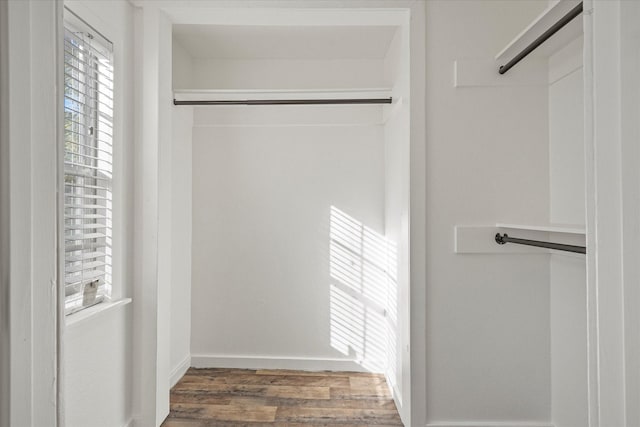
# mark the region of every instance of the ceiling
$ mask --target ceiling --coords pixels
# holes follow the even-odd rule
[[[383,59],[398,27],[392,26],[257,26],[215,25],[174,25],[173,30],[174,39],[187,50],[192,57],[202,59],[319,59],[323,60],[338,59]]]

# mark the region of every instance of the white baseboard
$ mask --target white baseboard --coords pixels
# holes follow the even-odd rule
[[[172,388],[184,375],[187,371],[191,365],[191,356],[189,355],[173,369],[170,375],[170,387]]]
[[[132,418],[122,427],[133,427],[135,424],[135,420]]]
[[[385,379],[388,387],[391,393],[397,409],[401,418],[403,424],[407,424],[406,420],[402,418],[406,410],[403,406],[404,403],[400,392],[397,387],[397,384],[391,381],[391,377],[385,372]]]
[[[554,425],[550,423],[544,422],[526,422],[510,421],[492,422],[481,421],[475,422],[466,421],[464,422],[443,422],[427,423],[425,427],[554,427]]]
[[[209,355],[197,354],[191,356],[191,365],[196,368],[214,368],[212,367],[225,368],[258,369],[285,369],[315,371],[322,371],[326,370],[335,371],[345,371],[370,372],[353,360],[324,358],[288,357],[281,357],[234,355]]]

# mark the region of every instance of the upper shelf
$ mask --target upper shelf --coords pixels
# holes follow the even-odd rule
[[[178,89],[174,90],[174,98],[178,101],[194,101],[198,100],[207,101],[235,101],[251,99],[252,100],[290,100],[313,99],[360,99],[387,98],[391,97],[391,89],[385,88],[368,88],[366,89],[334,89],[290,90],[246,90],[238,89],[224,90]]]
[[[557,0],[552,3],[501,51],[495,56],[496,60],[507,62],[530,44],[554,24],[580,3],[580,0]],[[549,57],[570,42],[583,34],[583,19],[579,17],[570,22],[530,54],[531,57]]]
[[[554,233],[562,233],[584,235],[585,233],[585,226],[571,225],[524,225],[514,224],[498,223],[495,227],[502,228],[523,230],[534,231],[549,232]]]

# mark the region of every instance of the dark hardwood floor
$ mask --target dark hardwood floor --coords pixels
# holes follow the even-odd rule
[[[402,426],[395,404],[389,392],[383,374],[348,372],[314,372],[279,370],[201,369],[190,368],[186,374],[171,391],[171,412],[161,427],[174,427],[245,426],[250,427],[265,426],[278,427],[282,426],[297,427],[319,426],[328,427]]]

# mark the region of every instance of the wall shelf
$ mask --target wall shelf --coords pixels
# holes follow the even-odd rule
[[[519,86],[546,86],[559,77],[557,72],[550,77],[548,59],[554,54],[578,39],[583,33],[583,20],[581,16],[576,17],[545,41],[522,60],[523,64],[517,64],[506,74],[498,74],[500,66],[505,65],[570,11],[579,4],[581,0],[556,0],[493,58],[457,58],[453,65],[453,83],[455,88],[476,87]],[[567,73],[581,66],[581,62],[577,64],[568,64],[563,67],[561,73]]]
[[[580,0],[557,0],[552,3],[503,49],[496,55],[495,60],[506,62],[516,55],[576,6],[580,3]],[[583,34],[583,19],[578,17],[574,19],[529,55],[532,58],[548,57],[575,39]]]
[[[267,90],[245,89],[174,89],[174,99],[181,101],[185,101],[206,100],[204,101],[216,100],[233,101],[251,99],[259,100],[310,99],[358,99],[381,98],[388,98],[392,96],[392,90],[388,88],[363,88],[361,89],[319,89],[303,90],[281,89]]]
[[[535,231],[554,233],[562,233],[584,235],[586,231],[584,226],[576,225],[553,224],[551,225],[524,225],[504,223],[497,223],[496,226],[498,228]]]

